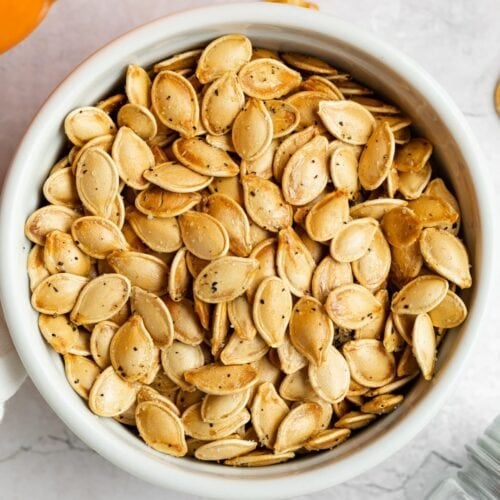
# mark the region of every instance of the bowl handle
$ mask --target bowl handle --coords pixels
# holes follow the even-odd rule
[[[4,403],[16,393],[26,378],[26,372],[20,360],[10,337],[7,326],[4,319],[2,308],[0,306],[0,421],[3,417]]]

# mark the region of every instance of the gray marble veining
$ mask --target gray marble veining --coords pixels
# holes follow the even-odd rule
[[[500,71],[500,0],[385,0],[377,3],[372,0],[316,0],[322,10],[343,18],[381,37],[417,61],[441,83],[464,112],[483,148],[494,188],[500,189],[500,120],[494,112],[492,92]],[[172,11],[215,2],[196,0],[177,2],[170,0],[59,0],[44,23],[27,41],[0,58],[0,178],[2,178],[25,128],[46,96],[77,63],[109,40],[133,27]],[[108,500],[128,498],[187,500],[195,497],[165,491],[145,483],[119,470],[88,448],[68,430],[42,399],[30,382],[26,382],[18,394],[7,404],[5,420],[0,426],[0,496],[6,500],[32,498],[41,499],[58,498]],[[500,308],[489,311],[484,330],[456,386],[442,410],[416,438],[387,461],[353,480],[329,490],[300,498],[304,500],[338,498],[344,500],[358,500],[376,497],[383,500],[420,500],[445,476],[457,470],[465,460],[464,444],[473,441],[500,410],[499,391],[500,367],[498,363]]]

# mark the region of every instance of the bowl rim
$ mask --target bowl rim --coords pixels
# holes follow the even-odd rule
[[[14,344],[32,380],[46,401],[71,430],[101,455],[126,471],[151,483],[175,490],[207,497],[234,498],[233,487],[237,487],[240,498],[278,498],[310,493],[351,479],[386,459],[407,443],[424,427],[440,408],[457,379],[480,331],[480,324],[489,301],[493,275],[484,271],[493,267],[494,243],[493,231],[484,229],[495,227],[489,202],[493,199],[491,187],[488,183],[481,151],[467,122],[451,98],[421,67],[396,49],[356,26],[326,13],[305,10],[299,12],[296,7],[269,3],[240,3],[236,4],[209,6],[171,14],[137,27],[101,48],[76,67],[49,96],[33,120],[19,146],[5,179],[0,208],[0,260],[0,299]],[[244,22],[268,25],[271,18],[274,25],[284,28],[289,27],[327,36],[331,33],[369,55],[381,58],[421,92],[439,115],[455,139],[468,166],[472,183],[476,193],[483,244],[478,258],[481,262],[481,275],[476,291],[475,307],[471,310],[464,334],[444,375],[426,397],[425,404],[418,405],[408,414],[398,420],[391,431],[377,440],[377,451],[357,453],[335,464],[335,474],[327,473],[331,466],[326,465],[303,472],[299,467],[291,468],[272,466],[276,470],[288,471],[286,479],[270,477],[257,481],[251,477],[201,476],[198,472],[168,465],[144,456],[139,449],[134,449],[127,443],[113,439],[110,433],[92,425],[92,420],[80,410],[69,405],[58,394],[50,380],[44,380],[44,369],[36,363],[36,356],[21,325],[22,320],[16,316],[16,296],[8,291],[14,277],[10,263],[16,249],[5,244],[12,229],[9,225],[9,208],[12,204],[18,186],[25,182],[21,174],[26,168],[30,147],[58,99],[71,91],[81,75],[92,67],[105,64],[115,55],[156,41],[174,25],[176,34],[204,25],[215,16],[223,22]]]

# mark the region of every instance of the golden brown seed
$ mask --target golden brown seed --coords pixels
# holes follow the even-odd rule
[[[243,294],[249,286],[253,277],[257,270],[259,264],[256,259],[227,256],[215,260],[205,267],[203,272],[196,278],[193,289],[194,295],[203,301],[210,303],[214,303],[230,301]]]
[[[283,172],[282,183],[282,189],[285,200],[293,205],[304,205],[314,200],[324,189],[328,180],[327,152],[328,140],[323,136],[317,136],[311,140],[292,155]]]
[[[130,297],[132,313],[141,316],[148,332],[157,346],[163,348],[171,345],[174,337],[174,324],[169,310],[163,301],[155,295],[147,292],[136,286],[133,286]]]
[[[193,302],[188,299],[183,299],[177,302],[175,302],[166,295],[163,300],[167,307],[172,318],[174,329],[174,337],[178,340],[190,345],[198,345],[204,340],[205,332],[197,316]]]
[[[108,256],[107,260],[115,272],[123,275],[128,278],[133,286],[138,286],[146,291],[160,295],[166,291],[168,287],[168,269],[164,262],[157,257],[139,252],[127,251],[115,251]]]
[[[183,214],[179,217],[179,223],[182,239],[189,252],[201,259],[208,260],[218,259],[226,254],[229,248],[229,236],[224,226],[214,216],[199,212],[190,211]]]
[[[259,99],[277,99],[289,93],[296,88],[299,87],[302,80],[300,73],[293,70],[281,62],[274,59],[266,58],[260,58],[247,63],[243,66],[238,74],[238,78],[242,88],[246,95]]]
[[[421,138],[415,138],[398,150],[394,159],[394,164],[397,170],[403,172],[417,172],[424,168],[432,153],[433,148],[431,143],[425,139]]]
[[[349,144],[358,145],[363,145],[367,143],[372,133],[375,126],[375,120],[369,111],[361,105],[352,101],[325,101],[319,104],[318,114],[328,131],[335,137]]]
[[[87,142],[93,138],[107,134],[112,134],[116,132],[116,127],[111,119],[105,112],[98,108],[94,107],[83,107],[74,110],[66,116],[64,123],[64,129],[67,136],[70,141],[77,146],[82,146]]]
[[[154,345],[151,337],[145,327],[142,318],[137,315],[133,315],[114,335],[110,345],[110,357],[113,368],[120,377],[129,382],[134,382],[143,379],[149,372],[154,362]]]
[[[119,190],[119,172],[115,163],[111,157],[104,151],[99,148],[89,148],[84,151],[76,164],[76,170],[75,175],[78,194],[84,206],[91,214],[100,216],[106,218],[110,217],[113,206],[113,202],[117,197]]]
[[[326,301],[328,294],[337,287],[344,284],[353,282],[353,276],[350,264],[337,262],[332,257],[327,256],[319,263],[314,272],[312,279],[312,293],[314,297],[322,303]]]
[[[91,268],[91,263],[89,257],[81,251],[75,243],[70,235],[57,230],[49,233],[46,238],[44,250],[44,264],[47,270],[52,274],[60,272],[67,272],[82,276],[87,276]]]
[[[34,309],[45,314],[64,314],[70,312],[75,304],[82,288],[88,283],[88,278],[68,273],[57,273],[46,278],[40,282],[34,290],[31,299],[31,303]]]
[[[288,135],[296,129],[300,121],[300,112],[291,104],[281,100],[270,100],[265,102],[265,104],[270,113],[273,125],[273,138],[275,139],[283,137]]]
[[[161,452],[178,457],[183,456],[187,453],[187,446],[182,423],[178,416],[166,405],[158,401],[145,401],[138,404],[135,415],[138,429],[141,436],[148,445]]]
[[[275,451],[279,453],[293,451],[301,447],[320,430],[320,421],[322,409],[318,403],[312,402],[308,402],[300,405],[290,411],[283,419],[278,429],[274,446]]]
[[[292,66],[303,71],[319,74],[330,75],[335,75],[339,72],[329,64],[319,58],[294,52],[286,52],[281,55],[285,61]]]
[[[292,224],[292,207],[286,203],[278,186],[272,182],[261,178],[255,175],[244,175],[241,180],[243,188],[245,208],[250,218],[263,229],[276,232]]]
[[[427,265],[432,269],[461,288],[469,288],[472,284],[470,269],[469,259],[466,248],[460,239],[445,230],[432,228],[427,228],[422,233],[420,240],[420,249]]]
[[[334,185],[337,190],[342,191],[351,199],[355,198],[359,191],[358,166],[358,160],[351,147],[344,145],[335,149],[331,155],[330,160],[330,174]]]
[[[419,237],[422,230],[422,225],[416,214],[410,208],[404,207],[396,207],[384,215],[381,222],[381,227],[388,241],[392,246],[400,248],[403,247],[407,247],[415,242]]]
[[[305,444],[305,448],[310,451],[314,451],[331,449],[341,444],[348,439],[351,433],[350,429],[329,429],[321,432],[311,439]]]
[[[353,329],[361,328],[371,322],[382,310],[382,306],[369,290],[358,284],[345,284],[334,289],[328,296],[325,306],[326,312],[336,325],[344,328]]]
[[[368,251],[376,233],[379,227],[378,222],[372,218],[359,218],[343,224],[339,228],[330,243],[330,252],[333,258],[340,262],[352,262],[362,258]]]
[[[250,60],[252,53],[252,45],[249,39],[243,35],[235,34],[229,34],[216,39],[206,46],[199,59],[195,74],[201,83],[209,83],[229,71],[238,72],[243,65]]]
[[[165,126],[176,131],[183,137],[193,137],[196,133],[196,128],[199,123],[199,105],[195,90],[189,80],[177,73],[169,70],[159,72],[152,83],[151,96],[153,108],[156,115]]]
[[[88,282],[82,289],[74,306],[71,312],[70,320],[76,324],[92,324],[109,319],[121,309],[128,300],[131,288],[131,283],[126,277],[118,274],[103,274]]]
[[[268,277],[263,280],[258,287],[255,293],[253,305],[253,318],[255,326],[262,337],[270,347],[278,347],[283,343],[286,330],[292,310],[292,297],[288,288],[284,281],[277,277]]]
[[[204,362],[204,358],[202,350],[199,346],[193,346],[174,340],[173,344],[167,348],[161,350],[161,363],[164,370],[169,379],[176,383],[181,389],[190,392],[196,389],[184,379],[184,374],[188,371],[202,366]]]
[[[431,319],[433,326],[440,328],[453,328],[460,325],[464,321],[467,316],[467,309],[464,303],[460,297],[452,291],[448,291],[444,299],[433,309],[428,313]]]
[[[54,350],[60,354],[66,354],[71,351],[77,342],[79,335],[78,328],[70,322],[65,315],[50,315],[40,314],[38,320],[39,327],[42,334],[45,339]]]
[[[88,399],[90,390],[93,386],[96,379],[101,372],[98,366],[93,361],[86,357],[69,353],[64,355],[64,366],[67,379],[73,389],[84,399]]]
[[[376,396],[376,397],[365,403],[361,407],[361,411],[367,413],[382,414],[386,414],[391,412],[397,408],[402,402],[404,398],[404,395],[386,394]]]
[[[239,167],[229,155],[226,151],[211,145],[199,138],[185,139],[182,138],[175,141],[172,147],[172,151],[175,157],[180,163],[201,175],[219,177],[233,177],[239,173]]]
[[[256,448],[258,443],[252,440],[245,440],[238,438],[229,438],[222,439],[204,444],[195,450],[195,457],[201,460],[217,461],[237,458],[250,452]]]
[[[231,365],[209,364],[184,373],[185,380],[199,389],[208,394],[221,395],[231,394],[245,390],[255,384],[257,379],[257,371],[250,365]]]
[[[71,168],[63,168],[50,174],[44,183],[43,188],[43,193],[45,197],[50,204],[65,206],[71,208],[79,207],[80,203],[77,190],[75,178]]]
[[[28,238],[35,243],[40,245],[44,245],[46,236],[52,231],[57,230],[68,233],[72,223],[79,217],[79,213],[67,207],[55,205],[48,205],[33,212],[28,218],[25,224],[25,233]]]
[[[333,341],[334,327],[323,306],[319,301],[311,297],[304,296],[294,306],[289,325],[290,340],[297,351],[309,360],[309,362],[317,366],[321,364],[325,359],[327,348]]]
[[[428,314],[423,313],[416,316],[413,329],[412,338],[412,351],[423,375],[424,379],[428,380],[432,379],[435,365],[436,355],[436,337],[433,325],[431,319]]]
[[[204,422],[212,423],[216,423],[228,418],[244,409],[248,401],[250,393],[250,389],[246,389],[246,390],[231,394],[221,396],[208,394],[204,396],[201,407],[201,415]]]
[[[393,161],[395,150],[394,136],[387,122],[382,122],[376,126],[365,147],[361,155],[359,162],[359,169],[358,173],[360,182],[362,187],[367,190],[374,190],[381,186],[384,181],[387,177]]]
[[[150,141],[157,135],[158,127],[156,119],[152,112],[146,107],[136,104],[128,103],[120,108],[118,112],[117,119],[119,127],[128,127],[142,139],[146,141]]]
[[[111,363],[109,349],[111,341],[119,327],[116,323],[109,321],[103,321],[98,323],[93,327],[90,339],[90,350],[95,363],[102,369],[107,368]]]
[[[361,339],[347,342],[342,346],[342,350],[349,366],[352,378],[358,383],[366,387],[380,387],[387,384],[392,381],[395,376],[395,363],[394,356],[386,351],[381,341],[373,339]]]
[[[201,195],[198,193],[175,193],[166,191],[156,186],[152,186],[138,194],[135,200],[135,206],[140,212],[149,217],[170,218],[185,213],[201,201]]]
[[[235,73],[228,72],[222,76],[210,85],[204,94],[201,107],[201,116],[202,122],[207,131],[215,136],[219,136],[228,133],[231,129],[234,120],[245,104],[245,97],[239,81]]]
[[[264,153],[271,143],[273,136],[273,126],[270,114],[263,102],[253,98],[250,98],[244,107],[235,118],[232,130],[232,138],[234,147],[239,156],[247,161],[251,161],[259,157]]]
[[[276,263],[278,274],[285,282],[292,293],[298,297],[300,297],[310,292],[312,276],[316,264],[309,251],[292,227],[281,230],[278,237],[278,246],[276,258]]]
[[[260,335],[255,335],[249,339],[244,339],[236,333],[233,333],[220,353],[220,361],[226,365],[235,364],[243,364],[256,362],[262,359],[269,351],[269,347]]]
[[[213,177],[206,176],[195,172],[188,168],[176,162],[167,162],[169,161],[157,165],[151,169],[146,170],[143,175],[148,181],[165,190],[177,193],[187,193],[200,191],[209,185],[212,181]]]

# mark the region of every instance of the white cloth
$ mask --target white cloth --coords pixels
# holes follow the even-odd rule
[[[26,377],[26,372],[18,356],[9,334],[4,318],[2,310],[0,306],[0,421],[2,420],[4,412],[4,403],[14,395],[23,383]]]

